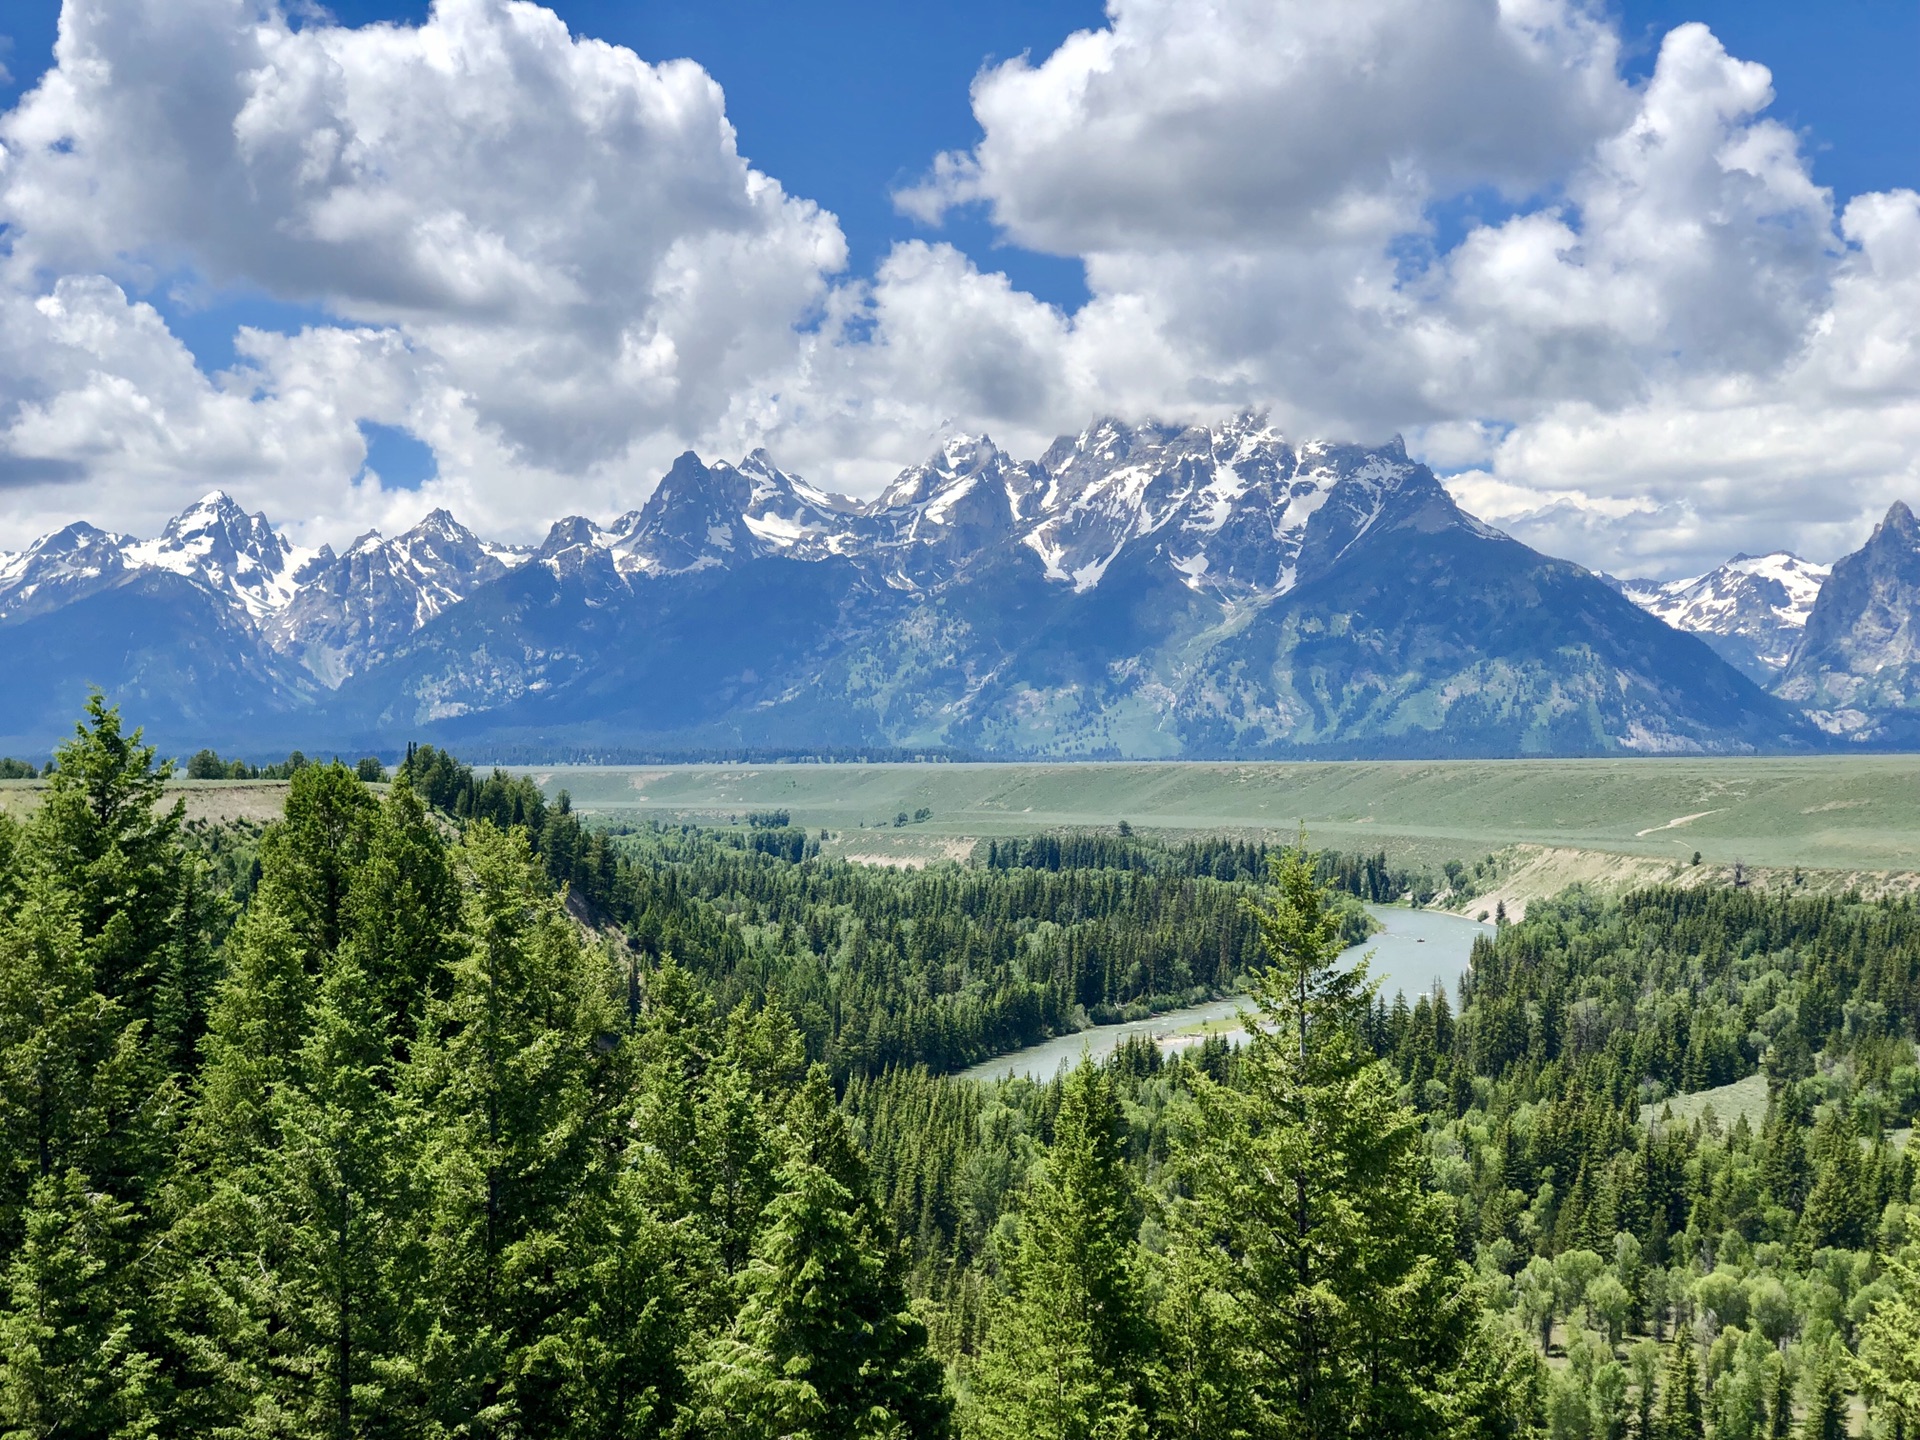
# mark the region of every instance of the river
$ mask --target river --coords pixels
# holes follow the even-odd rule
[[[1438,911],[1369,905],[1370,912],[1386,927],[1344,955],[1355,959],[1371,951],[1371,972],[1386,996],[1403,991],[1411,1001],[1441,981],[1451,993],[1459,976],[1466,970],[1474,937],[1493,934],[1493,926]],[[1110,1054],[1124,1041],[1135,1036],[1153,1036],[1168,1050],[1198,1041],[1202,1028],[1232,1021],[1248,1003],[1242,996],[1159,1014],[1149,1019],[1093,1028],[996,1057],[960,1073],[962,1078],[985,1081],[1014,1075],[1048,1080],[1063,1066],[1075,1064],[1083,1054],[1099,1060]],[[1227,1030],[1238,1035],[1237,1025]]]

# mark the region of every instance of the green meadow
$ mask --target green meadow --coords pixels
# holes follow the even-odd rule
[[[1687,863],[1697,850],[1707,862],[1849,870],[1920,870],[1920,755],[1731,759],[1642,759],[1297,763],[1158,763],[653,766],[628,768],[526,767],[550,796],[565,788],[581,810],[608,817],[728,823],[755,811],[787,810],[796,824],[842,832],[850,849],[952,851],[957,840],[1127,822],[1144,829],[1283,833],[1305,826],[1316,844],[1403,854],[1473,856],[1522,842]]]

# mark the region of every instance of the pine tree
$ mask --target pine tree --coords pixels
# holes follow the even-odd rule
[[[1234,1338],[1240,1314],[1230,1295],[1224,1255],[1203,1247],[1177,1246],[1164,1263],[1165,1289],[1155,1325],[1160,1341],[1157,1429],[1164,1435],[1189,1440],[1213,1440],[1213,1436],[1252,1434],[1251,1398],[1237,1376]]]
[[[1242,1061],[1243,1089],[1197,1082],[1196,1125],[1175,1160],[1190,1197],[1173,1211],[1177,1248],[1200,1255],[1214,1252],[1213,1281],[1231,1317],[1223,1332],[1234,1353],[1220,1371],[1234,1378],[1254,1436],[1419,1433],[1441,1427],[1477,1324],[1476,1293],[1468,1272],[1452,1255],[1440,1205],[1422,1186],[1418,1119],[1395,1100],[1393,1080],[1361,1039],[1371,995],[1363,967],[1343,968],[1337,915],[1305,855],[1293,851],[1275,866],[1273,901],[1257,914],[1269,963],[1254,992],[1259,1013]],[[1185,1268],[1203,1274],[1209,1263],[1195,1258]]]
[[[0,1256],[10,1252],[23,1233],[22,1215],[33,1187],[73,1170],[112,1178],[92,1183],[127,1201],[146,1194],[164,1159],[163,1116],[155,1111],[155,1070],[141,1043],[142,1027],[123,1003],[99,993],[74,897],[38,869],[28,875],[0,921],[0,1143]]]
[[[1661,1345],[1651,1340],[1637,1343],[1629,1353],[1628,1359],[1632,1380],[1632,1402],[1626,1418],[1626,1434],[1629,1440],[1660,1440],[1657,1376],[1659,1372]]]
[[[73,739],[61,747],[41,805],[29,825],[24,853],[30,862],[70,895],[97,989],[137,1019],[152,1022],[180,893],[182,802],[160,805],[172,763],[155,764],[155,748],[142,743],[142,732],[123,733],[120,715],[95,691]]]
[[[1844,1440],[1848,1432],[1847,1398],[1840,1380],[1839,1367],[1831,1355],[1822,1355],[1815,1358],[1808,1374],[1805,1409],[1800,1434],[1804,1440]]]
[[[1767,1440],[1790,1440],[1793,1428],[1794,1408],[1794,1390],[1792,1376],[1784,1357],[1776,1354],[1769,1362],[1768,1376],[1767,1423]]]
[[[531,853],[525,837],[478,822],[471,826],[456,855],[464,893],[460,945],[447,996],[430,1004],[401,1084],[421,1117],[422,1144],[414,1178],[423,1205],[421,1238],[435,1278],[431,1293],[414,1293],[421,1373],[430,1421],[452,1429],[482,1423],[540,1433],[565,1433],[569,1370],[558,1348],[570,1322],[566,1309],[576,1267],[594,1259],[567,1252],[572,1216],[611,1184],[618,1112],[604,1082],[617,1063],[617,1029],[606,971],[586,952]]]
[[[253,900],[228,937],[228,968],[216,990],[201,1048],[206,1056],[186,1145],[197,1168],[241,1169],[276,1141],[271,1101],[295,1064],[306,1036],[319,962],[302,931],[301,914],[275,852],[269,848]]]
[[[286,1079],[274,1092],[272,1126],[276,1139],[246,1178],[261,1225],[257,1266],[270,1279],[274,1361],[261,1389],[266,1406],[306,1435],[345,1437],[381,1433],[407,1417],[419,1398],[402,1334],[401,1302],[427,1280],[408,1264],[407,1148],[413,1133],[386,1072],[391,1059],[383,1007],[351,947],[331,959],[312,1006],[307,1037]]]
[[[1691,1325],[1683,1322],[1676,1331],[1670,1347],[1662,1384],[1656,1425],[1658,1440],[1705,1440],[1704,1402],[1700,1387],[1698,1360]]]
[[[24,1240],[5,1272],[5,1306],[0,1311],[0,1434],[23,1437],[142,1436],[152,1433],[160,1400],[154,1361],[140,1346],[129,1240],[136,1221],[129,1206],[91,1188],[81,1172],[71,1169],[35,1181],[24,1217]]]
[[[167,1069],[182,1080],[190,1079],[200,1068],[207,1023],[223,966],[214,940],[217,927],[230,914],[230,907],[210,892],[207,865],[196,857],[183,856],[177,872],[177,902],[170,919],[170,934],[156,993],[153,1033]]]
[[[1824,1248],[1858,1248],[1864,1243],[1869,1225],[1860,1146],[1852,1125],[1837,1106],[1826,1109],[1817,1122],[1810,1148],[1814,1178],[1800,1218],[1799,1247],[1805,1256]]]
[[[559,1428],[546,1432],[562,1440],[642,1440],[669,1434],[687,1393],[683,1357],[692,1335],[678,1231],[651,1212],[635,1173],[619,1174],[611,1189],[587,1194],[570,1210],[565,1234],[558,1321],[547,1336],[547,1356]]]
[[[992,1312],[966,1428],[987,1440],[1076,1440],[1145,1435],[1150,1399],[1150,1365],[1154,1350],[1134,1247],[1141,1211],[1125,1160],[1122,1118],[1109,1075],[1085,1062],[1066,1081],[1052,1146],[1041,1169],[1029,1178],[1017,1246],[1004,1265],[1005,1293]]]
[[[290,918],[313,959],[310,967],[317,970],[320,957],[338,949],[348,921],[349,892],[355,871],[365,859],[377,806],[367,789],[347,767],[337,762],[327,765],[308,765],[293,773],[282,818],[262,840],[262,870],[273,869],[278,877]]]
[[[927,1351],[924,1327],[908,1313],[896,1255],[870,1191],[867,1169],[835,1104],[824,1068],[815,1066],[789,1111],[787,1156],[780,1168],[780,1193],[769,1209],[770,1223],[741,1282],[743,1302],[731,1330],[712,1344],[696,1375],[699,1393],[690,1419],[693,1433],[719,1440],[853,1440],[889,1436],[936,1440],[950,1432],[950,1407],[940,1367]]]
[[[1796,1215],[1804,1205],[1812,1177],[1806,1149],[1805,1125],[1809,1117],[1804,1097],[1798,1085],[1788,1084],[1776,1091],[1770,1100],[1761,1138],[1761,1173],[1768,1192],[1777,1206]]]
[[[406,1060],[420,1020],[430,1002],[445,997],[457,951],[455,944],[460,922],[460,896],[446,846],[404,773],[395,779],[384,805],[366,820],[365,857],[349,872],[340,927],[351,940],[382,1012],[396,1062]]]
[[[645,1008],[635,1036],[640,1064],[634,1121],[638,1152],[633,1158],[651,1205],[663,1216],[688,1218],[698,1224],[718,1266],[725,1244],[705,1230],[712,1189],[703,1176],[705,1157],[699,1140],[701,1091],[720,1045],[711,1000],[694,976],[668,957],[647,980]]]

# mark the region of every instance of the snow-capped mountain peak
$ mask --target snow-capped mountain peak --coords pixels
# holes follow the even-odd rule
[[[264,622],[265,635],[276,650],[296,656],[311,674],[333,687],[466,598],[477,587],[524,560],[527,551],[484,543],[444,509],[436,509],[407,531],[389,539],[372,530],[359,537],[336,559],[323,548],[292,601]]]
[[[1620,582],[1623,594],[1675,628],[1699,635],[1752,678],[1768,684],[1788,666],[1831,568],[1780,550],[1758,557],[1741,554],[1701,575],[1669,581],[1627,580]]]
[[[127,536],[104,531],[86,522],[77,522],[36,541],[25,550],[0,558],[0,620],[51,610],[105,584],[110,584],[126,570],[125,550],[134,542]]]
[[[169,570],[237,600],[256,621],[291,604],[303,580],[311,577],[314,562],[326,563],[332,555],[294,545],[279,534],[262,514],[247,515],[224,491],[214,490],[170,520],[157,538],[127,545],[124,558],[129,567]]]
[[[690,450],[677,459],[643,506],[620,517],[608,528],[609,545],[621,574],[639,576],[672,575],[734,563],[754,556],[784,555],[803,560],[850,552],[860,508],[856,502],[824,492],[777,468],[764,450],[755,450],[737,467],[722,461],[708,465]]]
[[[1110,417],[1055,445],[1041,462],[1047,478],[1039,504],[1040,518],[1022,538],[1040,556],[1048,576],[1083,590],[1095,587],[1129,541],[1153,535],[1170,564],[1191,588],[1226,598],[1277,596],[1324,568],[1371,527],[1410,483],[1429,499],[1440,493],[1429,472],[1409,461],[1397,441],[1377,449],[1315,441],[1295,450],[1262,414],[1246,413],[1218,426],[1128,425]]]

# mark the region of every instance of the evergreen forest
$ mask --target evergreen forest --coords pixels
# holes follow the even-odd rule
[[[97,696],[18,821],[0,813],[0,1437],[714,1437],[718,1440],[1315,1440],[1367,1436],[1616,1440],[1920,1439],[1920,1203],[1910,1129],[1920,1108],[1920,909],[1910,902],[1704,889],[1561,895],[1479,943],[1458,992],[1385,996],[1339,958],[1371,925],[1361,902],[1428,897],[1440,883],[1372,856],[1119,833],[996,840],[970,863],[902,873],[843,863],[777,811],[721,828],[596,825],[520,778],[419,746],[398,766],[290,763],[284,815],[266,826],[189,821],[154,750]],[[1228,993],[1245,997],[1251,1037],[1167,1051],[1142,1040],[1045,1082],[972,1083],[953,1072],[1035,1041]]]

